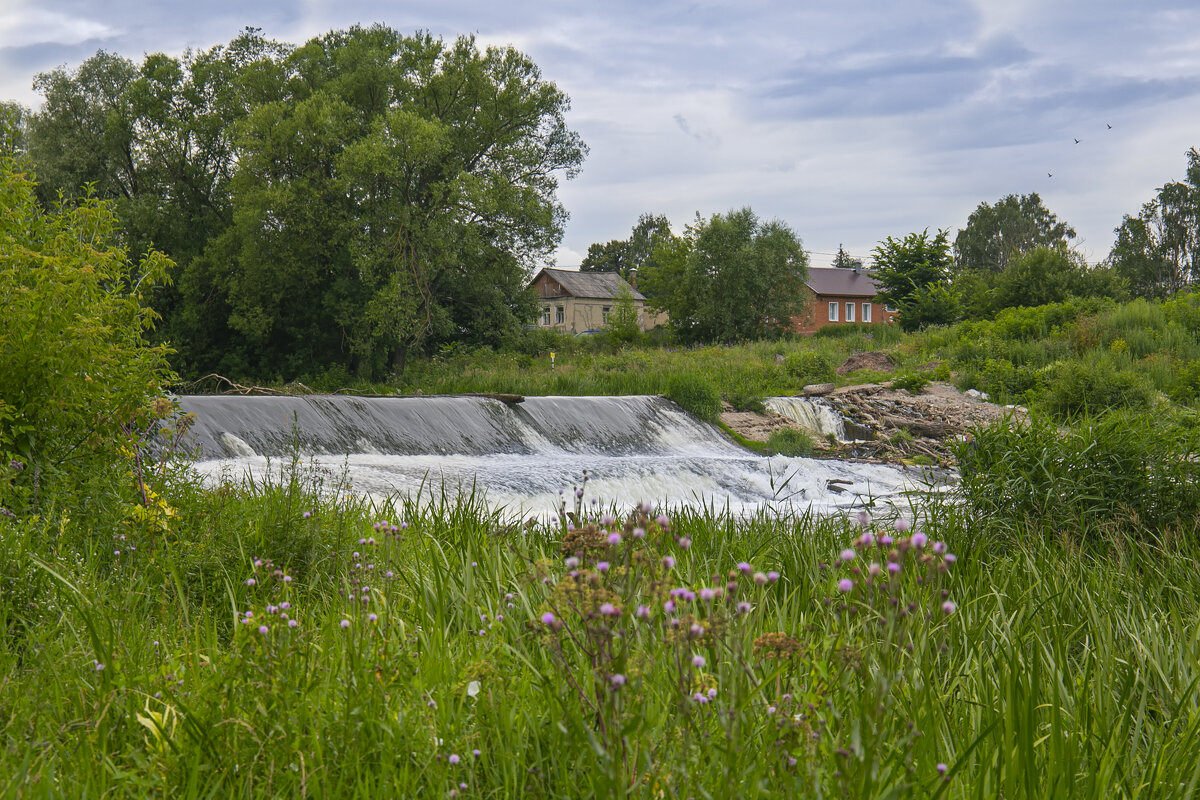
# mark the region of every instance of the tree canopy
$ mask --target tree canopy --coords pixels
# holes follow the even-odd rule
[[[1157,196],[1144,205],[1137,216],[1126,216],[1116,231],[1116,241],[1107,259],[1116,272],[1127,280],[1134,295],[1147,298],[1168,296],[1200,280],[1200,151],[1193,147],[1187,154],[1187,166],[1184,180],[1170,182],[1159,188]]]
[[[683,342],[728,342],[777,336],[790,328],[792,318],[800,313],[805,301],[804,286],[808,265],[800,240],[790,227],[780,221],[762,222],[749,207],[704,219],[698,216],[682,236],[660,239],[639,283],[652,305],[668,312],[673,332]]]
[[[339,365],[373,378],[402,367],[406,356],[451,340],[494,344],[532,318],[534,304],[524,285],[532,269],[547,258],[560,238],[566,214],[556,196],[559,178],[576,174],[587,148],[564,123],[569,100],[526,56],[512,48],[479,48],[470,36],[447,42],[424,33],[408,36],[378,25],[331,32],[297,47],[271,42],[249,28],[228,44],[177,59],[154,53],[138,64],[102,51],[73,71],[58,70],[37,78],[47,104],[29,125],[30,150],[44,200],[78,194],[86,183],[99,198],[111,198],[135,253],[158,247],[180,264],[175,289],[154,296],[184,371],[291,378]]]
[[[641,271],[653,264],[653,251],[658,243],[672,236],[670,224],[665,216],[642,213],[627,239],[592,244],[580,267],[581,271],[618,272],[622,278],[629,279],[631,270]]]
[[[872,274],[879,287],[878,298],[881,302],[899,308],[898,320],[904,330],[915,330],[930,324],[947,324],[955,321],[960,313],[957,295],[949,288],[949,277],[952,264],[947,231],[939,230],[932,238],[926,230],[919,233],[910,233],[901,241],[889,236],[873,251],[874,264]]]
[[[1075,238],[1075,230],[1060,220],[1044,206],[1037,192],[1026,195],[1007,195],[995,204],[981,203],[968,218],[967,225],[957,233],[954,244],[955,264],[958,269],[994,273],[1003,271],[1013,258],[1039,247],[1067,246],[1068,240]]]

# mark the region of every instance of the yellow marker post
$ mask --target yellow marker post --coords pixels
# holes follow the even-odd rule
[[[550,362],[552,370],[555,368],[555,352],[551,351],[553,352],[550,352]]]

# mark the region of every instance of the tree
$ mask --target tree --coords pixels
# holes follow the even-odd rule
[[[596,243],[591,245],[580,267],[580,271],[617,272],[624,278],[629,279],[631,270],[641,271],[653,264],[653,251],[659,242],[672,236],[668,219],[664,216],[643,213],[633,228],[629,240],[612,240],[607,243]]]
[[[58,501],[89,486],[115,491],[124,484],[135,432],[148,418],[148,404],[171,378],[164,348],[150,346],[144,339],[156,316],[145,305],[146,291],[165,278],[169,263],[156,252],[133,263],[118,242],[117,220],[109,204],[90,198],[59,204],[47,212],[36,199],[34,184],[12,157],[0,159],[0,300],[5,316],[0,339],[0,507],[37,509],[54,501],[46,496],[61,492]]]
[[[707,221],[698,217],[682,236],[660,239],[641,282],[653,307],[668,311],[673,331],[684,342],[714,342],[752,340],[780,335],[790,328],[792,318],[801,312],[804,302],[804,285],[808,264],[798,236],[782,221],[761,222],[751,209],[747,208],[714,215]]]
[[[1136,217],[1125,216],[1121,225],[1115,230],[1117,238],[1107,262],[1128,282],[1134,295],[1149,298],[1168,296],[1200,280],[1200,151],[1192,147],[1186,155],[1188,162],[1184,181],[1172,181],[1159,188],[1156,198],[1145,204]]]
[[[863,265],[862,260],[850,256],[844,250],[840,243],[839,248],[832,265],[834,268],[857,269],[861,269]]]
[[[872,275],[879,287],[878,296],[879,301],[899,308],[899,323],[905,331],[915,330],[930,324],[941,324],[952,322],[958,310],[957,298],[949,288],[949,277],[952,264],[949,250],[948,233],[942,229],[931,238],[926,230],[920,233],[911,233],[901,241],[889,237],[873,250],[874,266]]]
[[[559,177],[575,175],[587,149],[564,122],[569,100],[526,56],[509,47],[480,50],[469,36],[449,43],[426,34],[407,36],[379,25],[332,32],[295,48],[268,42],[250,28],[227,45],[180,60],[152,55],[139,66],[101,52],[74,73],[59,71],[39,78],[48,103],[34,125],[39,173],[49,176],[46,192],[71,194],[85,180],[102,196],[111,197],[136,249],[159,246],[181,264],[176,289],[155,297],[185,370],[291,378],[340,364],[372,378],[403,367],[406,357],[450,341],[495,344],[533,317],[534,302],[525,287],[529,273],[554,250],[566,215],[556,196]]]
[[[1007,195],[995,204],[981,203],[969,217],[966,226],[957,233],[954,245],[956,268],[961,271],[1001,272],[1007,267],[1011,259],[1039,247],[1067,246],[1068,240],[1075,238],[1075,230],[1046,209],[1037,193],[1025,195]]]

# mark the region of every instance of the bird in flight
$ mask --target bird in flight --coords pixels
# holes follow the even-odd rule
[[[1077,138],[1074,138],[1074,143],[1079,144],[1080,142],[1081,141]]]
[[[1052,175],[1052,174],[1053,173],[1048,172],[1047,174],[1048,178],[1054,177]]]
[[[1111,130],[1113,126],[1110,124],[1106,123],[1107,127],[1107,129]]]

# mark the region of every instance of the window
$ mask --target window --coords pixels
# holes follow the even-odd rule
[[[602,308],[602,318],[604,323],[607,324],[609,321],[611,307],[606,306]]]
[[[564,306],[556,306],[556,324],[564,324],[565,320]]]
[[[884,305],[884,311],[888,313],[897,313],[898,310],[897,307],[889,305]]]
[[[862,305],[862,322],[867,323],[872,323],[872,304],[868,302],[864,302]]]
[[[549,326],[551,323],[550,306],[546,306],[542,308],[542,326]]]
[[[830,322],[834,322],[838,321],[838,311],[839,303],[835,302],[828,302],[828,319]]]
[[[855,304],[848,300],[845,304],[845,320],[847,323],[851,323],[855,322]]]

